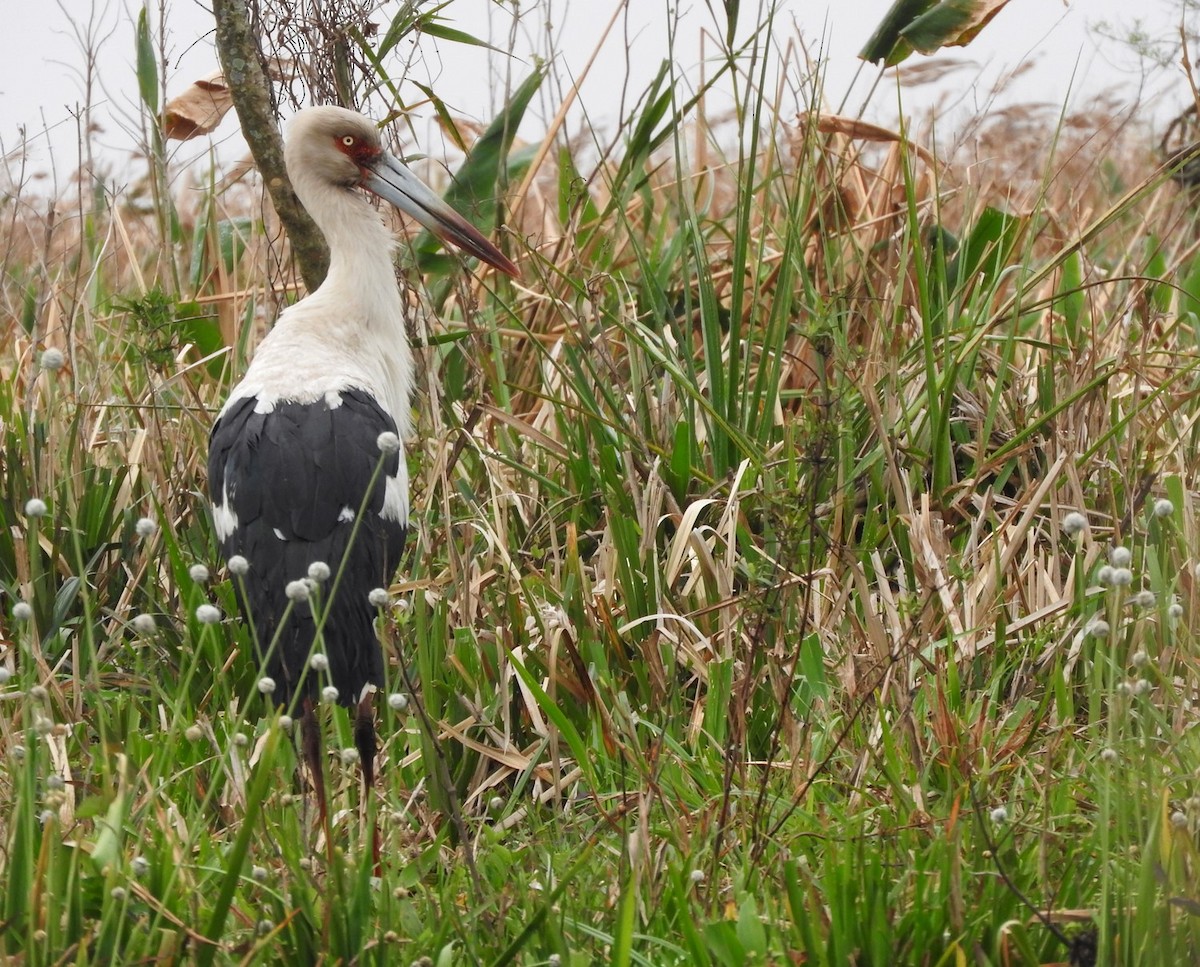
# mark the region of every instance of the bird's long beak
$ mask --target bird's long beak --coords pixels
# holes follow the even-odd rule
[[[391,154],[385,152],[369,167],[365,167],[362,186],[417,220],[420,224],[444,241],[453,245],[489,264],[509,276],[518,277],[519,271],[516,265],[464,218],[440,198],[403,164]]]

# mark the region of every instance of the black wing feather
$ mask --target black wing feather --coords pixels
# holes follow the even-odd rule
[[[243,555],[250,563],[240,600],[262,649],[279,634],[279,646],[264,658],[265,672],[277,681],[276,699],[285,703],[297,692],[317,629],[309,605],[297,605],[279,630],[288,602],[284,589],[289,582],[306,576],[309,565],[319,560],[342,574],[334,601],[318,600],[318,608],[329,609],[322,633],[332,679],[342,704],[354,704],[365,684],[383,685],[383,659],[373,626],[375,610],[366,599],[371,588],[388,585],[399,563],[407,531],[403,523],[382,517],[387,478],[398,473],[401,454],[381,455],[376,442],[380,433],[397,431],[394,419],[364,390],[342,391],[341,405],[331,408],[323,398],[311,403],[278,402],[269,413],[255,413],[256,396],[235,402],[211,430],[208,484],[216,506],[227,501],[238,523],[220,543],[224,556]],[[303,694],[312,695],[326,683],[313,674],[304,677]],[[329,593],[333,579],[320,592]]]

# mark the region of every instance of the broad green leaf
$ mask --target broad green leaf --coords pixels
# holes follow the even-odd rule
[[[431,21],[422,25],[421,29],[422,33],[450,42],[483,48],[509,56],[511,55],[511,51],[497,47],[462,31],[444,25],[440,23]]]
[[[995,283],[1001,271],[1008,265],[1028,221],[1028,217],[1015,215],[989,207],[983,210],[962,243],[958,252],[948,268],[948,280],[951,292],[957,291],[980,276],[980,284],[985,290]]]
[[[492,122],[475,144],[467,158],[455,173],[444,200],[476,225],[487,227],[495,218],[497,186],[510,174],[509,153],[518,128],[532,99],[545,77],[545,71],[539,69],[523,82],[504,109]],[[439,251],[439,245],[428,232],[422,232],[414,245],[419,265],[428,272],[448,257]]]
[[[930,55],[945,46],[966,46],[1008,2],[1007,0],[896,0],[859,55],[861,59],[873,62],[883,61],[888,67],[898,64],[916,51]]]
[[[136,35],[136,68],[140,98],[151,112],[157,114],[159,90],[158,68],[153,41],[149,28],[147,10],[144,6],[139,14]]]

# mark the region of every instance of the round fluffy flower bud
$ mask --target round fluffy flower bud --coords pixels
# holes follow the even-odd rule
[[[142,517],[135,523],[135,531],[138,536],[142,538],[148,538],[152,536],[157,532],[158,526],[154,519],[147,517]]]
[[[189,575],[192,581],[199,583],[204,583],[208,581],[210,576],[208,567],[202,563],[195,563],[189,569]]]
[[[1003,824],[1008,821],[1008,814],[1007,810],[1004,806],[1000,806],[993,809],[990,814],[991,819],[994,824],[999,825]]]
[[[300,602],[308,600],[310,593],[309,585],[304,580],[294,580],[287,583],[285,590],[285,594],[290,601]]]
[[[308,568],[308,578],[317,583],[322,583],[328,580],[331,575],[331,570],[328,564],[320,561],[315,561],[310,564]]]
[[[1174,505],[1169,499],[1161,498],[1154,502],[1152,510],[1155,517],[1160,518],[1170,517],[1174,511]]]
[[[66,360],[65,356],[61,349],[52,347],[45,350],[41,356],[40,363],[42,368],[50,372],[56,372],[60,370],[64,367]]]
[[[386,455],[390,455],[399,451],[401,447],[401,442],[396,433],[389,431],[384,431],[378,435],[376,443],[380,451]]]
[[[388,696],[387,703],[392,710],[399,711],[404,711],[407,707],[409,703],[408,697],[402,693],[393,693]]]
[[[26,503],[24,508],[26,516],[32,518],[40,518],[45,516],[48,512],[48,508],[45,502],[38,498],[31,498]]]
[[[195,611],[195,617],[200,623],[209,625],[218,623],[221,619],[221,612],[216,606],[209,604],[202,604],[197,607]]]
[[[249,569],[249,561],[243,556],[239,554],[231,556],[228,560],[227,565],[230,573],[236,576],[240,576],[246,574]]]
[[[156,629],[156,621],[153,615],[142,613],[133,617],[131,624],[136,632],[143,635],[148,635],[153,633]]]
[[[33,616],[33,611],[32,607],[28,602],[22,601],[18,601],[13,605],[12,614],[14,620],[22,622],[27,621]]]
[[[371,590],[368,595],[368,601],[374,607],[383,607],[387,605],[389,597],[387,589],[378,587]]]
[[[329,664],[327,656],[320,652],[316,652],[311,657],[309,662],[310,666],[314,671],[321,672],[328,670]]]
[[[1115,587],[1127,587],[1132,584],[1133,576],[1132,571],[1126,567],[1114,567],[1112,573],[1112,585]]]
[[[265,695],[273,694],[276,690],[277,685],[273,678],[268,676],[263,676],[257,683],[257,687],[259,692]]]
[[[1063,518],[1062,523],[1063,530],[1070,536],[1074,537],[1086,530],[1088,526],[1088,522],[1085,515],[1077,511],[1068,512]]]
[[[339,697],[339,691],[335,686],[329,685],[321,689],[321,695],[322,701],[329,704],[336,703]]]
[[[1109,562],[1115,568],[1124,568],[1128,567],[1132,560],[1132,552],[1127,548],[1123,546],[1115,546],[1110,549],[1109,554]]]

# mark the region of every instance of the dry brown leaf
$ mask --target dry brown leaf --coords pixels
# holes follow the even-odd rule
[[[856,118],[838,115],[822,114],[817,117],[817,130],[824,134],[840,134],[851,138],[873,142],[904,143],[924,161],[931,166],[937,164],[933,154],[921,146],[884,127],[866,122]]]
[[[186,140],[210,133],[215,129],[232,106],[232,96],[221,71],[216,71],[204,78],[197,80],[182,93],[168,101],[165,107],[163,123],[165,136],[169,139]]]

